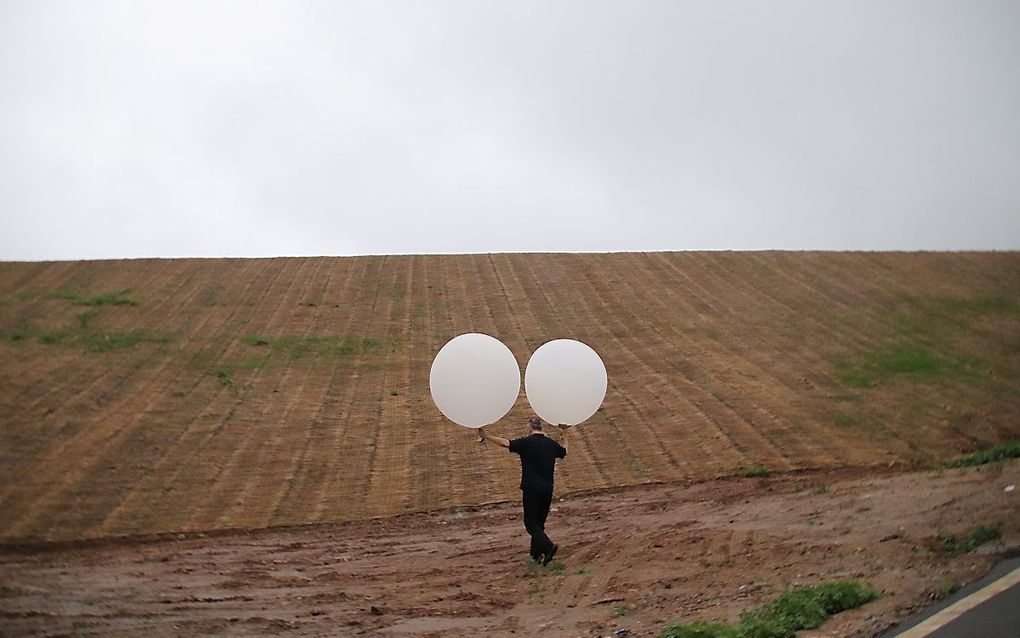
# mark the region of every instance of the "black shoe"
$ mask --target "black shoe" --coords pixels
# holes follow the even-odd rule
[[[542,558],[542,565],[547,566],[552,560],[556,553],[558,549],[558,545],[553,543],[551,547],[548,551]]]

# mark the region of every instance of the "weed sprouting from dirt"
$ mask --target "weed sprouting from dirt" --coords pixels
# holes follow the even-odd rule
[[[871,586],[853,581],[837,581],[816,586],[789,590],[780,595],[774,602],[765,605],[754,611],[742,614],[740,622],[737,626],[700,621],[690,624],[673,624],[665,628],[659,638],[791,638],[798,630],[818,628],[831,615],[863,605],[879,597],[879,593]]]
[[[218,384],[221,388],[236,389],[236,386],[232,378],[233,370],[221,369],[210,371],[210,372],[216,379]]]
[[[275,352],[285,352],[289,354],[291,360],[298,360],[303,358],[307,355],[322,356],[349,356],[376,352],[381,344],[380,340],[368,337],[336,336],[319,336],[315,335],[303,336],[286,335],[274,337],[270,336],[246,335],[239,338],[244,343],[253,347],[269,347]]]
[[[1020,441],[1010,441],[995,446],[991,448],[974,453],[951,462],[946,465],[947,468],[957,468],[978,466],[1015,458],[1020,458]]]
[[[741,468],[738,473],[740,476],[747,477],[768,477],[772,472],[766,467],[762,465],[756,465],[754,466]]]
[[[979,526],[972,529],[968,535],[959,536],[944,532],[939,533],[932,541],[928,543],[930,549],[935,552],[953,555],[961,555],[971,552],[984,543],[1001,538],[1001,532],[997,526]]]
[[[582,567],[578,567],[574,572],[575,575],[584,575],[589,573],[589,569],[587,567],[583,566]]]
[[[564,564],[558,561],[554,560],[547,565],[545,567],[546,572],[555,575],[562,575],[565,570]]]
[[[959,590],[961,586],[957,582],[949,580],[944,580],[937,585],[932,592],[932,597],[937,600],[943,599]]]
[[[85,329],[89,327],[89,323],[98,315],[98,312],[92,309],[79,313],[75,316],[78,321],[80,329]]]
[[[624,616],[628,614],[630,610],[626,605],[618,604],[611,607],[610,610],[611,616],[614,618],[618,618]]]

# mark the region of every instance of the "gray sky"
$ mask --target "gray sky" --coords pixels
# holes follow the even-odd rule
[[[1020,249],[1020,1],[946,1],[600,2],[369,1],[365,2],[57,2],[4,0],[0,13],[0,260],[159,256],[248,256],[458,252],[725,249]]]

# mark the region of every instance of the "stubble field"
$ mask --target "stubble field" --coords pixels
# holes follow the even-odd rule
[[[256,528],[345,521],[515,499],[518,468],[514,457],[476,444],[470,432],[445,421],[431,403],[426,382],[432,357],[447,340],[466,331],[486,332],[506,342],[524,369],[530,353],[547,340],[567,336],[594,346],[606,362],[610,385],[603,408],[578,430],[557,478],[560,495],[617,486],[809,468],[865,467],[924,468],[1020,434],[1020,256],[1014,253],[644,253],[587,255],[505,255],[0,263],[0,542],[8,545],[132,535]],[[512,413],[492,430],[505,437],[520,432],[529,410],[523,393]]]

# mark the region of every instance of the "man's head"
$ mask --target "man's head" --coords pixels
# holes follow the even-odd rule
[[[540,418],[536,416],[531,416],[528,421],[528,425],[532,432],[542,432],[542,422]]]

